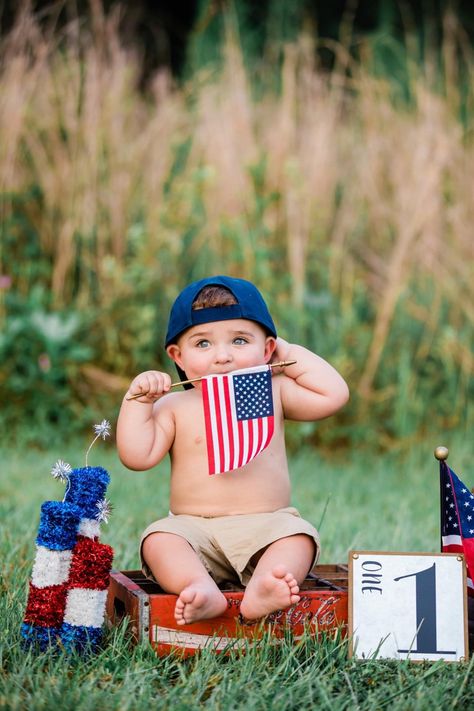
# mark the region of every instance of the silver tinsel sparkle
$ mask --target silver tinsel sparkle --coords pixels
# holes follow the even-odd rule
[[[87,468],[88,465],[88,456],[94,444],[100,436],[104,441],[110,434],[111,426],[109,422],[105,419],[99,424],[95,424],[93,427],[96,436],[90,445],[86,453],[85,462]]]
[[[103,522],[107,524],[113,508],[110,502],[105,498],[99,501],[98,501],[96,505],[97,509],[97,513],[95,517],[98,522]]]
[[[104,441],[110,434],[111,426],[109,422],[105,419],[99,424],[94,424],[94,430],[97,436],[101,436]]]
[[[66,482],[69,478],[69,474],[70,474],[72,470],[71,466],[67,463],[60,459],[59,459],[55,464],[51,470],[51,475],[56,479],[62,482]]]

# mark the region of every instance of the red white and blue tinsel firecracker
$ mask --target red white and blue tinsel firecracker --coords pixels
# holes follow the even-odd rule
[[[90,468],[74,469],[69,478],[69,489],[66,495],[66,501],[78,507],[82,514],[76,543],[72,551],[72,558],[69,576],[65,611],[60,633],[61,640],[66,648],[82,648],[87,645],[98,646],[101,641],[109,576],[112,564],[113,552],[111,547],[99,542],[99,536],[101,509],[109,479],[108,473],[100,467]]]
[[[70,651],[97,650],[101,643],[107,591],[114,550],[109,546],[99,542],[101,521],[107,521],[109,509],[105,494],[109,480],[108,472],[100,467],[87,467],[73,470],[66,464],[60,461],[53,470],[53,475],[67,481],[67,490],[63,501],[48,501],[42,504],[39,528],[36,540],[37,549],[30,582],[28,598],[21,633],[25,644],[43,650],[51,646],[58,646]]]

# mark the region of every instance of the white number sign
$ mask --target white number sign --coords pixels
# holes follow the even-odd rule
[[[350,654],[361,659],[366,659],[375,655],[380,658],[459,661],[468,658],[467,625],[466,572],[463,557],[456,554],[393,553],[381,552],[351,551],[349,555],[349,618]]]

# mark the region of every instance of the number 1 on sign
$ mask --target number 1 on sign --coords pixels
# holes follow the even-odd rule
[[[408,578],[414,577],[416,581],[416,590],[415,594],[416,602],[416,649],[398,649],[398,653],[408,653],[412,652],[416,653],[435,654],[456,654],[457,651],[437,650],[437,640],[436,623],[437,619],[436,608],[436,562],[432,566],[424,570],[394,578],[395,582]]]

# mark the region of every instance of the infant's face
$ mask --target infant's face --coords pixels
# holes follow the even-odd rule
[[[245,319],[233,319],[202,324],[191,327],[179,338],[177,344],[168,347],[168,353],[185,372],[189,379],[212,374],[222,374],[240,369],[268,363],[275,348],[275,338],[267,337],[263,328],[255,322]]]

